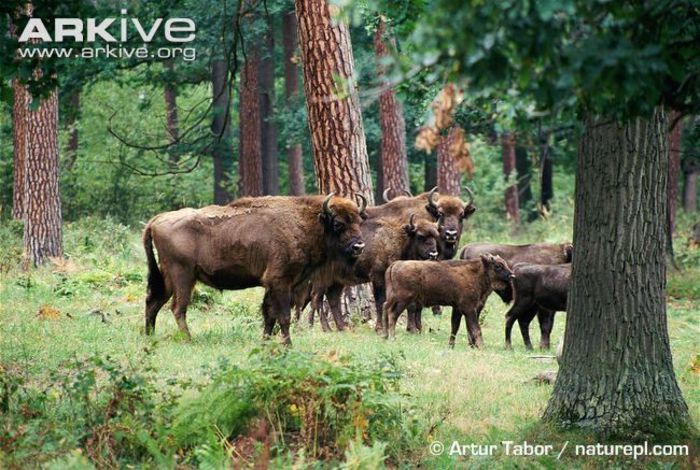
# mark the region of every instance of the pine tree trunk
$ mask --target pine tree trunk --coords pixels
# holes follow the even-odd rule
[[[373,204],[373,198],[366,144],[358,95],[355,87],[354,64],[349,32],[346,25],[331,18],[330,8],[326,0],[295,0],[301,52],[303,61],[304,85],[318,189],[323,195],[333,191],[348,198],[361,193]],[[337,83],[335,77],[340,78],[344,83]]]
[[[168,134],[168,138],[171,143],[177,142],[179,138],[179,123],[177,105],[177,90],[173,75],[174,73],[172,61],[169,60],[164,62],[164,68],[168,74],[166,84],[164,88],[164,97],[166,112],[166,129]],[[176,164],[177,161],[177,156],[173,153],[171,156],[171,161]]]
[[[385,22],[381,19],[375,33],[374,40],[378,80],[383,89],[379,97],[380,121],[382,134],[381,141],[381,163],[377,166],[381,169],[382,189],[390,189],[393,194],[399,194],[403,191],[409,191],[408,166],[407,160],[405,124],[402,107],[388,81],[386,77],[385,62],[390,53],[389,48],[396,49],[395,42],[392,37],[387,35]]]
[[[504,176],[507,180],[515,175],[516,166],[515,145],[514,136],[509,133],[502,133],[501,138],[503,165],[503,170]],[[519,212],[518,191],[517,184],[512,184],[505,189],[505,206],[507,219],[517,225],[520,221]]]
[[[461,183],[461,176],[456,164],[456,158],[451,154],[450,149],[455,143],[455,139],[461,137],[458,126],[454,125],[449,129],[448,134],[442,138],[437,148],[437,184],[439,192],[446,195],[459,196],[461,193],[460,181]]]
[[[520,209],[524,209],[532,199],[531,179],[532,177],[532,166],[525,147],[521,146],[516,146],[515,150],[517,175],[518,181],[518,200]]]
[[[24,215],[24,199],[25,193],[24,189],[27,146],[27,129],[26,127],[28,107],[30,98],[25,86],[16,79],[12,82],[14,98],[12,127],[13,126],[13,200],[12,217],[20,221]]]
[[[649,119],[639,118],[625,125],[588,119],[579,149],[575,197],[574,242],[575,250],[562,362],[551,398],[543,418],[560,425],[584,428],[606,435],[657,435],[676,430],[686,431],[690,416],[675,379],[667,327],[665,295],[666,272],[665,251],[666,235],[668,159],[667,119],[663,110],[657,109]]]
[[[283,38],[284,60],[285,86],[285,93],[288,106],[291,106],[294,98],[298,94],[299,90],[298,69],[296,63],[295,53],[297,46],[297,23],[295,11],[288,11],[283,18]],[[303,195],[305,192],[303,171],[302,148],[300,142],[288,143],[287,154],[289,189],[290,195]]]
[[[232,166],[231,125],[228,74],[226,61],[217,58],[212,65],[213,113],[212,130],[213,138],[212,153],[214,173],[214,204],[224,204],[232,200],[229,188]]]
[[[27,141],[26,152],[26,163],[24,179],[24,202],[25,206],[24,221],[24,247],[25,261],[37,266],[45,263],[50,257],[63,257],[62,240],[62,222],[59,192],[58,117],[58,101],[57,94],[55,90],[48,99],[42,100],[37,110],[26,109],[25,114],[25,121]]]
[[[681,153],[682,121],[679,117],[679,113],[672,110],[669,114],[669,125],[673,125],[668,134],[669,148],[669,161],[668,186],[667,202],[668,206],[668,220],[670,240],[672,240],[672,236],[675,231],[676,207],[677,207],[679,178],[680,171]]]
[[[67,120],[67,125],[69,132],[69,136],[66,148],[65,167],[66,169],[71,170],[74,166],[77,158],[77,154],[79,143],[79,133],[77,125],[80,113],[80,102],[81,92],[78,90],[71,93],[69,101],[69,109],[67,113],[65,113]]]
[[[437,158],[433,153],[425,153],[424,174],[424,191],[429,191],[438,185]]]
[[[550,210],[550,202],[553,197],[553,167],[550,153],[549,140],[548,135],[542,144],[540,177],[541,177],[540,198],[540,203],[543,209]]]
[[[696,166],[690,163],[684,170],[683,200],[684,211],[688,213],[694,213],[697,208],[697,176],[700,169]]]
[[[266,35],[264,43],[265,49],[260,62],[259,80],[260,90],[261,135],[262,169],[264,194],[279,195],[279,172],[277,138],[277,127],[274,120],[274,66],[275,48],[273,19],[268,17]]]
[[[260,90],[258,77],[259,65],[259,45],[252,42],[247,48],[245,61],[241,75],[240,87],[239,126],[239,173],[240,177],[239,196],[263,196],[262,159],[260,101],[259,96]]]

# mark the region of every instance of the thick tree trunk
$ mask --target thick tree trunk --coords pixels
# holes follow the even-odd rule
[[[675,231],[676,210],[679,193],[678,189],[679,181],[681,154],[682,121],[679,117],[679,113],[672,110],[669,114],[669,125],[673,125],[668,134],[669,152],[668,192],[667,194],[669,238],[672,242],[672,236]]]
[[[366,145],[358,94],[355,87],[354,62],[349,32],[346,25],[331,18],[330,8],[326,0],[295,0],[301,52],[303,61],[304,85],[318,189],[323,195],[333,191],[348,198],[361,193],[372,203],[373,198]],[[344,80],[340,85],[336,79]]]
[[[260,101],[259,96],[260,91],[258,78],[259,62],[259,46],[253,42],[248,48],[240,82],[239,131],[239,173],[240,177],[239,196],[263,196],[262,158]]]
[[[295,52],[297,47],[297,23],[295,11],[289,11],[283,15],[283,38],[284,60],[285,86],[285,93],[288,106],[292,104],[293,99],[297,95],[299,91],[298,68],[296,62]],[[303,170],[302,147],[299,142],[288,143],[287,154],[289,189],[290,195],[303,195],[305,191]]]
[[[463,137],[457,126],[453,125],[449,130],[447,135],[443,137],[437,147],[437,184],[439,192],[446,195],[459,196],[461,192],[461,175],[457,166],[457,162],[450,149],[455,143],[456,139]]]
[[[164,62],[164,68],[167,74],[166,83],[164,90],[164,97],[166,113],[166,129],[170,143],[174,143],[178,141],[179,137],[179,124],[177,104],[177,87],[174,78],[173,62],[169,60]],[[177,155],[173,152],[170,157],[171,163],[177,163],[178,159]]]
[[[274,66],[275,48],[273,19],[269,18],[267,22],[267,30],[264,43],[264,52],[260,61],[260,73],[259,77],[260,83],[261,142],[262,162],[263,188],[264,194],[279,195],[279,171],[277,137],[277,127],[274,120]]]
[[[79,143],[79,133],[77,125],[78,123],[80,112],[80,103],[81,91],[75,91],[70,95],[69,104],[69,108],[66,113],[67,125],[69,133],[69,136],[66,148],[65,167],[67,170],[71,170],[74,166],[77,158],[77,154]]]
[[[18,220],[22,219],[24,215],[24,195],[25,171],[27,148],[27,129],[26,127],[28,107],[30,98],[25,86],[16,79],[12,82],[14,99],[12,127],[13,125],[13,200],[12,217]]]
[[[510,133],[502,133],[501,138],[504,177],[508,179],[515,176],[516,164],[515,145],[514,136]],[[519,214],[518,189],[517,184],[512,184],[505,189],[505,207],[507,219],[515,224],[519,224],[520,218]]]
[[[380,122],[382,134],[381,141],[381,161],[378,166],[381,170],[382,191],[390,188],[395,195],[410,190],[409,184],[406,145],[405,124],[402,107],[393,90],[386,79],[385,61],[389,55],[390,49],[395,49],[395,42],[392,37],[387,35],[384,20],[380,21],[374,37],[375,55],[376,55],[378,80],[383,89],[379,95]]]
[[[424,173],[424,191],[429,191],[438,185],[437,158],[433,153],[425,153]]]
[[[521,146],[516,146],[515,151],[517,176],[518,182],[518,200],[520,209],[524,209],[533,198],[531,186],[532,172],[532,166],[525,147]]]
[[[212,63],[213,105],[213,113],[212,132],[214,141],[212,147],[212,153],[214,172],[214,204],[224,204],[232,200],[229,188],[232,166],[230,102],[227,65],[225,60],[217,59]]]
[[[48,99],[42,100],[37,110],[26,109],[25,114],[25,121],[27,141],[26,150],[26,162],[24,180],[24,203],[25,207],[24,220],[24,248],[25,260],[35,265],[41,265],[52,257],[62,257],[62,221],[59,191],[58,118],[58,100],[57,93],[55,90]]]
[[[666,271],[665,258],[668,162],[667,118],[663,110],[657,109],[649,119],[639,118],[625,125],[589,119],[579,147],[574,220],[574,257],[562,362],[553,393],[543,418],[560,425],[584,428],[606,435],[656,435],[677,430],[687,430],[689,414],[675,378],[667,328],[665,295]]]

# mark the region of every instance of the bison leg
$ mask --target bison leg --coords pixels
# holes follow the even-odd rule
[[[422,308],[417,307],[414,305],[412,305],[407,308],[407,321],[406,328],[407,332],[411,333],[415,333],[418,331],[417,324],[418,320],[417,319],[421,312]]]
[[[265,334],[269,336],[276,320],[279,323],[282,337],[282,342],[286,345],[291,345],[290,331],[291,315],[291,309],[290,305],[291,299],[289,293],[284,291],[268,289],[263,302],[264,310],[264,314],[267,314],[265,320]],[[271,325],[268,331],[268,318],[271,318]]]
[[[385,326],[384,323],[383,306],[386,299],[386,291],[384,285],[373,284],[373,293],[375,304],[376,313],[376,317],[375,332],[378,334],[385,333],[386,324]]]
[[[263,300],[262,309],[264,322],[263,337],[265,340],[269,339],[272,334],[273,329],[276,321],[273,311],[274,308],[271,296],[270,291],[266,291]]]
[[[533,307],[524,314],[518,317],[518,322],[526,349],[532,350],[533,348],[529,333],[529,326],[531,322],[537,313],[537,307]]]
[[[513,325],[516,321],[520,321],[521,316],[527,315],[532,308],[532,303],[526,298],[521,299],[517,299],[515,304],[509,310],[506,315],[505,338],[507,349],[512,349],[511,334]]]
[[[415,323],[415,326],[418,333],[422,333],[422,307],[418,307],[420,308],[417,308],[416,315],[414,319]]]
[[[395,339],[395,329],[398,318],[403,311],[406,307],[406,305],[399,302],[387,301],[384,306],[385,328],[385,338]]]
[[[337,329],[339,331],[343,331],[345,328],[345,321],[344,323],[341,307],[341,299],[343,291],[343,285],[336,284],[327,289],[326,294],[331,312]]]
[[[459,330],[462,316],[462,312],[457,308],[453,306],[452,308],[451,321],[451,332],[449,340],[449,347],[454,349],[456,336]]]
[[[538,319],[540,326],[540,331],[541,335],[540,342],[540,348],[544,350],[550,349],[550,337],[554,322],[555,311],[547,310],[540,309],[537,314]]]
[[[481,328],[479,322],[478,315],[478,311],[475,309],[467,311],[469,312],[466,315],[465,322],[468,330],[469,342],[471,347],[481,348],[483,346],[483,342]]]
[[[515,316],[510,315],[510,311],[506,317],[505,334],[505,341],[506,349],[512,350],[512,343],[511,339],[512,331],[512,327],[516,320]]]
[[[172,311],[179,329],[186,337],[189,341],[191,337],[186,321],[186,313],[190,300],[195,281],[194,275],[185,268],[176,268],[171,271],[174,286],[174,298],[172,307]]]
[[[149,290],[146,300],[145,317],[145,331],[146,335],[151,335],[154,333],[156,320],[158,314],[163,305],[168,301],[172,294],[166,287],[166,290],[158,295]]]

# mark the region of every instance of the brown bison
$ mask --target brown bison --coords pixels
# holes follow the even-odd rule
[[[261,286],[266,288],[262,305],[265,337],[269,337],[277,321],[280,325],[283,342],[289,343],[291,293],[311,279],[321,281],[332,277],[337,270],[344,269],[356,262],[364,248],[360,227],[366,200],[360,209],[354,202],[331,194],[327,196],[242,198],[224,206],[209,206],[199,209],[189,208],[160,214],[151,219],[145,228],[143,239],[149,270],[145,317],[145,330],[148,335],[154,332],[157,315],[162,306],[173,296],[172,310],[180,331],[189,338],[190,334],[186,322],[186,313],[193,287],[197,281],[216,288],[230,290]],[[152,247],[157,248],[159,259],[157,264]]]
[[[485,253],[492,253],[500,256],[508,262],[511,267],[519,263],[551,265],[571,263],[573,254],[573,245],[569,243],[541,243],[522,245],[496,244],[485,243],[467,244],[460,252],[460,259],[474,259]],[[541,335],[541,344],[545,344],[544,338],[547,337],[546,344],[549,343],[549,333],[553,327],[554,313],[544,311],[537,313]],[[512,320],[517,320],[525,343],[529,345],[529,325],[532,319],[525,317]],[[506,285],[503,290],[496,291],[503,301],[508,304],[513,300],[514,294],[510,285]]]
[[[366,244],[364,251],[349,271],[336,273],[336,282],[326,285],[320,282],[314,283],[312,293],[313,310],[319,311],[322,328],[327,332],[329,328],[324,308],[323,310],[321,303],[324,293],[328,300],[329,306],[338,330],[342,330],[344,326],[341,311],[341,295],[344,287],[371,282],[377,311],[377,318],[381,319],[382,308],[385,296],[384,276],[386,269],[396,260],[420,260],[437,259],[439,236],[436,224],[425,220],[418,220],[413,213],[408,219],[401,222],[388,217],[376,218],[369,218],[361,225],[362,237]],[[381,321],[377,320],[377,329],[381,329]]]
[[[512,282],[513,274],[506,262],[501,257],[485,254],[476,260],[423,261],[401,261],[393,263],[386,272],[385,278],[387,299],[384,306],[384,321],[385,337],[394,337],[396,321],[403,310],[410,306],[421,308],[425,306],[442,305],[452,306],[452,328],[449,344],[452,348],[463,316],[464,317],[469,337],[469,344],[473,347],[480,347],[483,343],[478,317],[490,293],[495,289],[502,289],[503,285]]]
[[[511,335],[513,324],[517,319],[527,349],[532,349],[529,333],[529,324],[536,314],[540,322],[541,332],[540,348],[549,350],[550,344],[550,336],[553,325],[554,315],[556,311],[566,311],[566,307],[571,275],[571,264],[546,265],[521,263],[514,266],[513,270],[516,277],[513,283],[515,292],[513,305],[506,315],[505,339],[507,348],[512,348]]]

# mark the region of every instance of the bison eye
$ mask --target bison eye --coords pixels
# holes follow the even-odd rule
[[[335,232],[339,232],[343,230],[344,228],[344,224],[341,222],[335,221],[333,224],[333,229]]]

